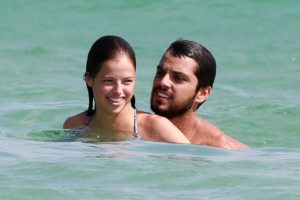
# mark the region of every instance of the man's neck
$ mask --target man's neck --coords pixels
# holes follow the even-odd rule
[[[198,122],[198,120],[199,120],[197,115],[196,112],[186,112],[188,113],[171,118],[168,119],[178,128],[187,136],[194,131],[195,126]]]

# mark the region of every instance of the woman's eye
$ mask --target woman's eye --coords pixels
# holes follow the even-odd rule
[[[132,79],[127,79],[129,80],[124,80],[123,83],[127,85],[131,84],[133,81]]]
[[[106,84],[110,84],[114,81],[110,80],[103,80],[102,82]]]

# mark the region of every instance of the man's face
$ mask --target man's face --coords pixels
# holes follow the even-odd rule
[[[168,51],[163,57],[158,65],[156,75],[153,82],[153,86],[151,98],[151,107],[152,111],[159,115],[166,116],[164,117],[171,118],[180,115],[191,109],[194,103],[195,103],[196,89],[198,82],[197,78],[194,73],[196,69],[197,65],[196,61],[191,58],[187,57],[175,57]]]

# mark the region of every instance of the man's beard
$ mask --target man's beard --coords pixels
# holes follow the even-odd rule
[[[160,109],[160,104],[154,105],[153,100],[153,92],[152,90],[151,103],[151,109],[154,113],[158,115],[163,116],[169,119],[179,116],[183,114],[192,108],[195,98],[196,95],[195,95],[191,98],[181,104],[180,103],[180,107],[175,107],[171,106],[166,110]]]

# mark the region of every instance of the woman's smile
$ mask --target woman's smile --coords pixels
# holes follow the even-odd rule
[[[122,104],[123,102],[124,104],[125,99],[124,95],[123,97],[119,97],[115,98],[117,97],[111,98],[113,97],[107,97],[109,103],[113,105],[114,106],[118,106]]]

